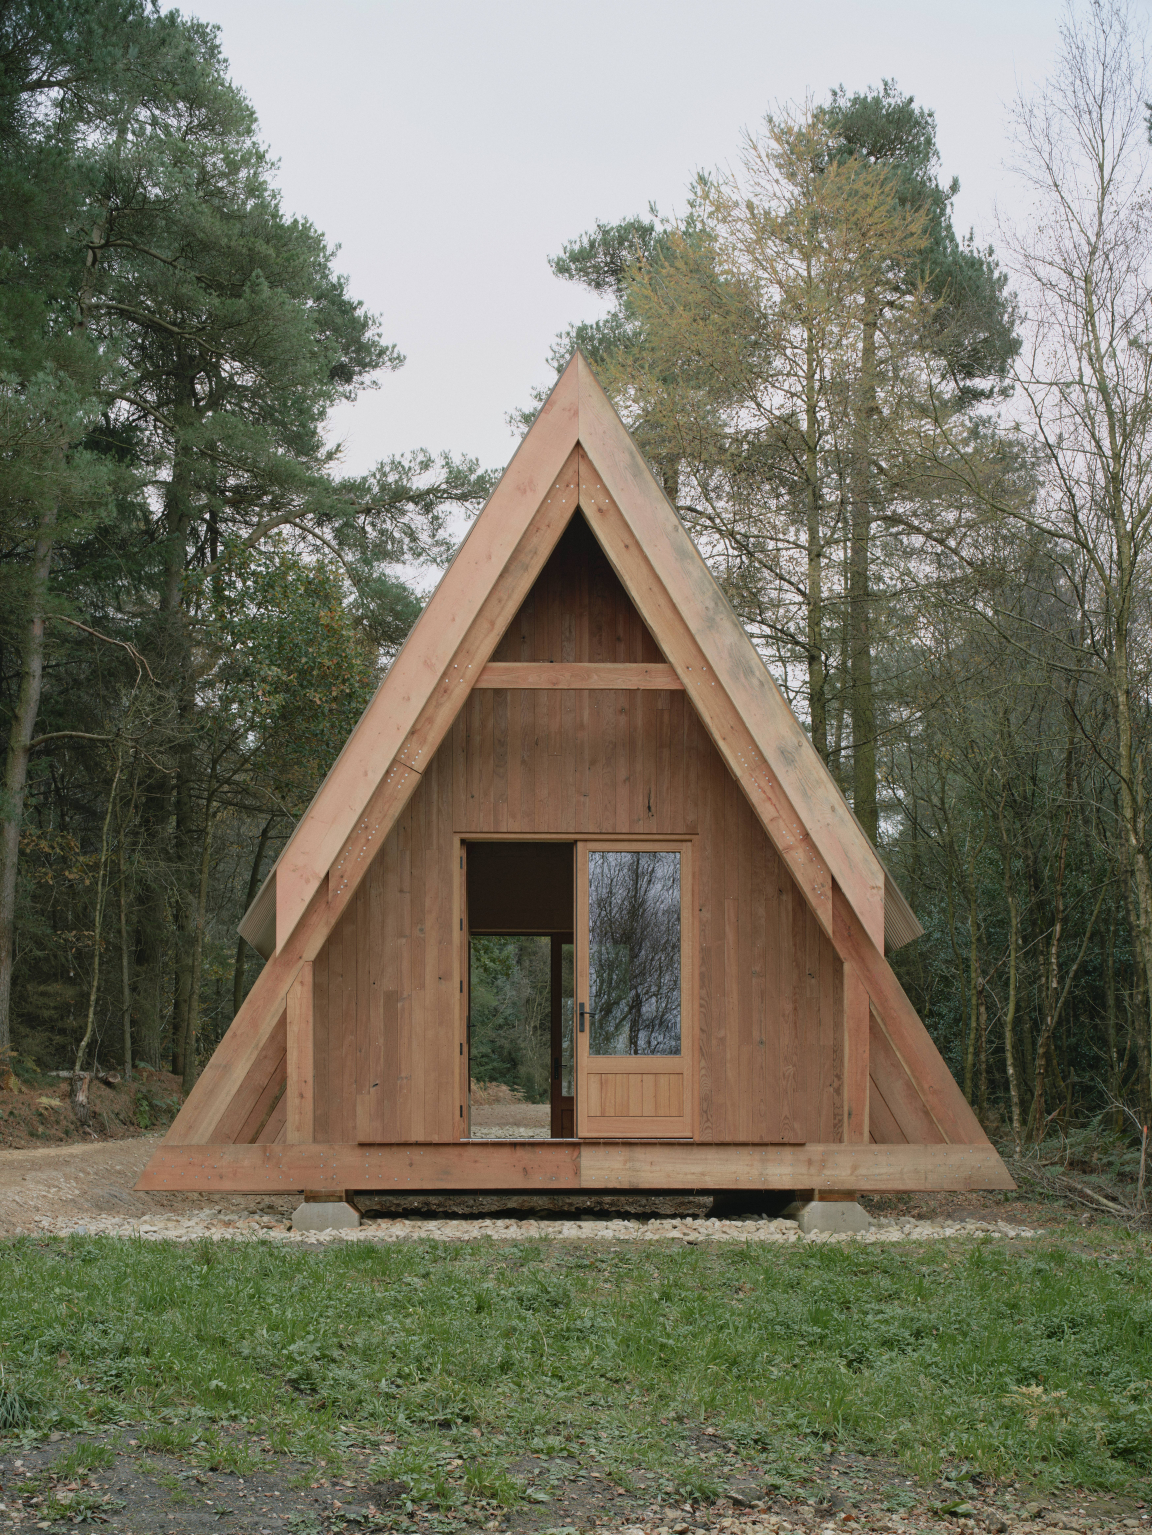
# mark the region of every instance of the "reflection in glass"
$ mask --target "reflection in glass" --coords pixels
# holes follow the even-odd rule
[[[589,1054],[596,1056],[660,1056],[680,1054],[680,855],[676,852],[634,851],[590,851],[589,856]]]

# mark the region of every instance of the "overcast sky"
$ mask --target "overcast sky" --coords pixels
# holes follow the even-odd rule
[[[409,361],[337,418],[348,470],[360,471],[392,453],[418,446],[474,453],[488,467],[502,467],[516,446],[504,416],[550,378],[545,358],[556,331],[598,311],[594,299],[551,275],[546,258],[595,222],[642,213],[652,200],[666,213],[681,209],[692,172],[736,161],[742,128],[755,125],[769,107],[843,84],[851,91],[891,79],[936,113],[944,174],[960,176],[956,223],[986,241],[995,236],[995,206],[1012,198],[1005,141],[1006,109],[1017,91],[1045,78],[1057,45],[1060,0],[919,0],[913,4],[878,0],[608,0],[582,0],[580,5],[463,0],[192,0],[183,8],[219,25],[233,75],[259,111],[263,136],[277,158],[286,207],[315,222],[340,249],[337,265]]]

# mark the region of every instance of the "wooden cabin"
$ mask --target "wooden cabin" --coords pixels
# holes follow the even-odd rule
[[[240,927],[268,962],[141,1179],[139,1187],[346,1194],[386,1190],[809,1190],[842,1192],[1014,1186],[889,966],[885,953],[921,931],[581,355],[568,365]],[[485,934],[534,935],[550,944],[552,1079],[546,1132],[534,1139],[474,1137],[470,1110],[469,945]]]

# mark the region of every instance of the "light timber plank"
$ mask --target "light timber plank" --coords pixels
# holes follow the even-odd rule
[[[898,1122],[892,1113],[874,1079],[870,1081],[869,1106],[869,1139],[880,1144],[906,1143],[908,1138],[901,1129]]]
[[[868,993],[879,1024],[938,1129],[941,1138],[953,1144],[988,1145],[987,1137],[883,955],[879,952],[842,891],[836,890],[834,901],[835,930],[832,936],[840,955],[852,965]],[[891,1107],[892,1099],[884,1082],[884,1094]]]
[[[218,1128],[230,1110],[236,1093],[243,1091],[251,1071],[284,1010],[287,991],[306,959],[312,959],[327,936],[327,888],[314,891],[305,915],[287,946],[268,960],[233,1021],[169,1129],[168,1136],[175,1135],[181,1145],[206,1143],[218,1137]]]
[[[868,993],[863,983],[851,966],[845,966],[843,980],[844,1014],[845,1109],[844,1124],[846,1142],[865,1143],[868,1139],[870,1036],[871,1025]]]
[[[430,1146],[269,1145],[220,1147],[161,1145],[135,1186],[141,1190],[203,1189],[221,1192],[292,1192],[298,1190],[484,1190],[531,1191],[707,1189],[854,1189],[863,1191],[1009,1189],[1015,1187],[992,1147],[815,1144],[803,1146],[705,1146],[684,1142],[485,1142]]]
[[[493,548],[484,574],[476,576],[477,590],[454,595],[474,615],[465,634],[445,654],[437,636],[424,635],[430,646],[424,669],[424,690],[412,726],[389,759],[365,759],[365,773],[378,773],[378,761],[389,762],[377,789],[365,794],[368,809],[354,819],[332,861],[330,885],[334,914],[351,896],[373,847],[370,838],[380,839],[386,833],[414,785],[402,779],[401,765],[420,771],[431,760],[482,670],[546,562],[575,509],[578,493],[578,469],[574,451],[560,469],[521,535],[502,562]],[[426,608],[369,708],[373,710],[430,611]],[[455,621],[446,621],[450,610],[443,604],[446,628],[456,633]],[[361,755],[371,752],[371,739],[366,736]],[[481,691],[477,703],[491,695]],[[456,557],[458,562],[472,535]],[[361,725],[350,739],[357,740]]]
[[[260,1145],[282,1143],[286,1137],[287,1093],[286,1090],[279,1095],[265,1124],[255,1138],[255,1144]]]
[[[684,690],[672,666],[665,664],[625,664],[596,662],[564,661],[521,663],[490,662],[482,668],[473,687],[484,690],[517,689],[613,689]]]
[[[286,1012],[287,1063],[286,1120],[288,1141],[293,1144],[312,1143],[314,1130],[314,1046],[313,1023],[313,965],[307,961],[288,990]]]
[[[870,1065],[871,1071],[870,1081],[874,1082],[876,1091],[870,1093],[870,1104],[881,1098],[899,1130],[899,1135],[877,1138],[904,1141],[918,1144],[940,1142],[944,1137],[878,1020],[871,1015]]]
[[[241,1090],[236,1093],[228,1110],[221,1118],[217,1132],[218,1139],[225,1143],[233,1141],[250,1142],[266,1120],[268,1110],[284,1079],[283,1065],[286,1049],[286,1018],[282,1012],[250,1070]]]
[[[286,1088],[287,1060],[285,1049],[280,1055],[270,1074],[264,1090],[246,1121],[234,1137],[235,1143],[250,1144],[256,1141]]]
[[[947,1190],[1014,1187],[1011,1179],[992,1147],[811,1144],[800,1146],[707,1146],[681,1142],[582,1142],[580,1150],[580,1185],[584,1190],[696,1189],[721,1188],[740,1190],[770,1189]]]

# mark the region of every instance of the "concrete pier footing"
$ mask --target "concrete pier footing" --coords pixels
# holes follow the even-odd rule
[[[872,1225],[872,1219],[857,1201],[842,1200],[813,1200],[795,1202],[783,1211],[784,1218],[795,1219],[800,1231],[806,1235],[821,1231],[835,1233],[865,1231]]]
[[[362,1224],[359,1211],[345,1201],[305,1201],[293,1213],[293,1228],[302,1231],[319,1231],[356,1228]]]

